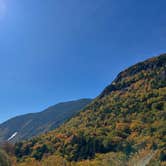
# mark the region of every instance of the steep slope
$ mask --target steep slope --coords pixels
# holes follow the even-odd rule
[[[144,149],[148,151],[157,151],[157,156],[155,156],[159,162],[166,160],[166,91],[166,53],[157,57],[152,58],[133,66],[120,73],[114,81],[107,87],[104,90],[93,102],[80,112],[79,114],[57,129],[39,137],[37,137],[27,142],[23,142],[16,145],[16,155],[18,159],[33,158],[37,160],[45,160],[45,156],[54,156],[53,160],[58,160],[59,155],[69,162],[90,159],[94,159],[92,162],[98,163],[100,157],[96,157],[97,153],[101,154],[105,161],[111,162],[117,159],[117,161],[127,158],[131,155]],[[84,161],[83,166],[88,161]],[[116,153],[117,157],[113,157]],[[124,165],[127,165],[123,162]]]
[[[91,102],[91,99],[79,99],[81,100],[72,101],[68,102],[60,103],[51,107],[50,107],[42,112],[24,115],[13,118],[0,125],[0,142],[7,140],[14,142],[17,141],[31,138],[32,137],[51,130],[54,129],[63,123],[77,113],[84,107]]]

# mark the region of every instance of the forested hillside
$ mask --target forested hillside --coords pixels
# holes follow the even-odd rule
[[[76,116],[57,129],[48,133],[24,142],[16,143],[15,152],[20,165],[35,165],[35,163],[41,165],[47,165],[51,166],[57,164],[66,163],[66,165],[70,165],[72,163],[76,165],[102,165],[106,166],[113,165],[132,165],[132,160],[134,160],[136,154],[140,156],[148,156],[144,159],[151,165],[155,164],[162,165],[166,162],[166,53],[157,57],[152,58],[133,66],[120,73],[114,81],[88,106],[84,109]]]

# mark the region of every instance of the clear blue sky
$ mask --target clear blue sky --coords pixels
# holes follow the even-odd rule
[[[0,123],[13,116],[30,112],[36,112],[58,102],[81,98],[92,98],[98,95],[102,91],[104,87],[110,83],[120,71],[139,61],[144,60],[152,56],[157,55],[166,51],[166,0],[0,0]]]

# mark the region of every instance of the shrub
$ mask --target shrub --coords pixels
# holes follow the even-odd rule
[[[11,164],[9,158],[5,152],[1,150],[0,151],[0,166],[11,166]]]

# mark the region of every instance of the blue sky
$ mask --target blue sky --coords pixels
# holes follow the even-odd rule
[[[166,12],[165,8],[166,4],[166,0],[124,0],[43,0],[0,0],[0,96],[0,123],[13,116],[31,112],[35,112],[40,111],[49,106],[58,102],[82,98],[92,98],[98,95],[115,77],[120,71],[139,61],[144,60],[152,56],[157,55],[166,51]]]

